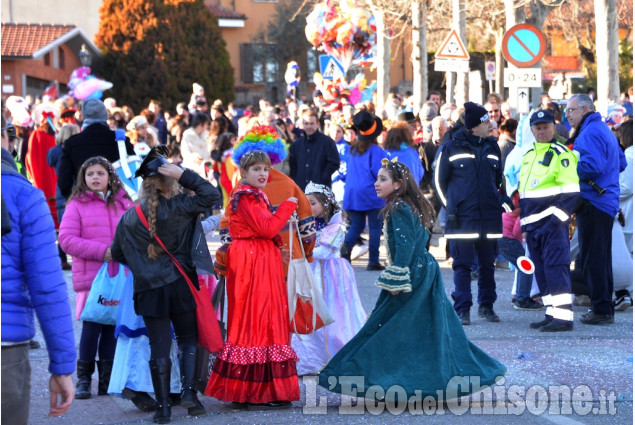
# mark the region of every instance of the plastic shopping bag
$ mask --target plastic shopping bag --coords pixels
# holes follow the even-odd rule
[[[126,272],[130,273],[123,264],[119,264],[119,269],[116,275],[111,277],[108,272],[108,263],[104,263],[98,272],[93,282],[87,301],[80,317],[81,320],[89,321],[109,325],[115,325],[121,297],[127,279]]]

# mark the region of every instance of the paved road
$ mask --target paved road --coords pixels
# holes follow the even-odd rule
[[[528,323],[542,319],[543,312],[518,311],[512,308],[510,292],[513,279],[513,271],[496,269],[499,298],[494,308],[501,318],[501,323],[488,323],[476,317],[475,308],[472,313],[472,325],[464,328],[470,340],[506,365],[508,370],[504,383],[495,386],[497,404],[491,409],[491,390],[470,405],[453,403],[423,408],[421,403],[404,406],[358,405],[357,409],[339,405],[350,405],[350,401],[316,386],[312,377],[307,377],[301,383],[302,400],[294,403],[291,410],[267,412],[236,411],[216,399],[201,397],[209,414],[196,418],[188,417],[185,408],[173,407],[173,424],[282,424],[293,423],[374,424],[413,423],[454,424],[458,421],[470,424],[518,424],[522,423],[571,425],[580,424],[633,424],[633,321],[632,310],[616,313],[614,325],[607,327],[587,326],[576,322],[573,332],[546,335],[528,328]],[[68,413],[60,418],[48,418],[48,359],[44,347],[30,352],[31,363],[33,368],[30,424],[95,424],[152,423],[151,414],[140,412],[129,401],[109,396],[94,397],[88,400],[76,400]],[[362,303],[367,311],[371,311],[380,290],[373,285],[378,273],[365,271],[366,257],[354,263]],[[452,289],[452,272],[450,262],[440,259],[443,249],[432,247],[431,251],[439,259],[448,296]],[[561,385],[565,395],[561,406],[556,402],[549,403],[549,390]],[[72,289],[70,271],[66,275],[74,309],[74,293]],[[574,306],[576,321],[586,308]],[[79,321],[75,325],[76,340],[78,344],[81,327]],[[566,393],[573,395],[573,404],[567,402]],[[96,395],[96,380],[93,378],[93,394]],[[213,250],[218,242],[210,240],[210,246]],[[39,332],[36,339],[44,344]],[[423,358],[420,367],[427,367]]]

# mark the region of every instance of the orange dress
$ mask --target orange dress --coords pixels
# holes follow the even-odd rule
[[[261,403],[298,400],[300,395],[296,369],[297,355],[290,345],[289,319],[285,278],[279,246],[283,243],[278,234],[296,209],[296,204],[289,201],[282,202],[273,215],[270,211],[270,204],[264,192],[247,185],[241,185],[234,192],[229,210],[229,231],[232,241],[227,251],[226,286],[228,300],[227,339],[216,359],[205,391],[206,395],[225,401]]]

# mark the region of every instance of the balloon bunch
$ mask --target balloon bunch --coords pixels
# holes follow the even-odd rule
[[[372,98],[372,93],[376,88],[376,84],[367,87],[367,82],[362,73],[357,74],[355,78],[350,82],[340,77],[330,80],[324,79],[320,73],[315,72],[313,80],[317,90],[320,90],[324,99],[328,103],[338,102],[338,98],[344,97],[348,98],[349,103],[353,105]]]
[[[112,88],[113,84],[107,81],[101,80],[92,75],[89,67],[82,66],[74,70],[71,75],[68,86],[70,88],[69,95],[78,100],[99,99],[103,96],[103,91]]]
[[[282,162],[287,156],[286,145],[279,137],[275,129],[268,126],[254,126],[245,133],[236,144],[233,149],[232,158],[235,164],[239,164],[243,156],[249,152],[257,150],[265,152],[269,157],[272,164],[277,164]]]
[[[306,18],[307,24],[305,28],[305,33],[309,42],[318,49],[340,60],[345,70],[348,70],[355,60],[362,59],[367,62],[372,48],[376,43],[377,38],[376,31],[376,24],[374,16],[367,10],[357,7],[356,0],[326,0],[317,4],[310,14]]]

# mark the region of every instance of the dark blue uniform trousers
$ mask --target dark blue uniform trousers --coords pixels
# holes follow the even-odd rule
[[[496,284],[494,279],[495,261],[497,254],[497,244],[496,239],[479,239],[475,240],[450,240],[450,254],[453,259],[452,267],[454,272],[454,279],[455,289],[452,295],[454,302],[454,308],[457,313],[464,311],[469,310],[472,305],[471,280],[471,268],[474,261],[475,253],[478,259],[478,296],[477,300],[479,305],[492,306],[497,299],[496,290]]]
[[[569,227],[569,221],[562,222],[554,216],[540,222],[536,228],[527,232],[526,239],[529,255],[535,266],[535,276],[543,300],[548,308],[547,314],[551,316],[549,306],[572,311],[572,305],[569,298],[569,303],[556,302],[557,305],[550,304],[550,297],[544,297],[548,295],[553,296],[563,294],[571,295]],[[559,314],[554,313],[557,319],[567,322],[571,320],[561,318]]]

